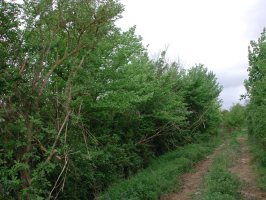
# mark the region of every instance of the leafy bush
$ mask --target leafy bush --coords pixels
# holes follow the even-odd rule
[[[263,148],[262,144],[258,143],[256,139],[250,137],[249,140],[251,148],[251,152],[253,157],[253,162],[255,171],[257,176],[258,184],[261,188],[262,189],[266,191],[266,153],[264,149]]]
[[[146,169],[127,180],[122,181],[112,186],[103,194],[98,199],[158,199],[161,195],[172,191],[177,185],[179,181],[178,177],[192,168],[194,164],[208,155],[219,142],[220,141],[216,140],[208,143],[190,144],[185,146],[161,156],[152,162],[150,166]]]
[[[1,66],[0,73],[0,190],[4,199],[81,199],[85,196],[92,199],[116,181],[128,177],[149,165],[152,158],[194,141],[199,137],[207,138],[217,131],[220,113],[218,97],[221,90],[214,74],[202,66],[195,66],[186,72],[177,62],[167,62],[165,51],[157,60],[151,60],[139,37],[135,33],[135,26],[124,32],[115,26],[115,21],[122,16],[123,7],[118,0],[99,1],[69,0],[57,0],[53,1],[41,0],[25,0],[23,4],[18,4],[13,1],[2,0],[0,4],[0,62]],[[180,169],[185,169],[202,155],[196,151],[191,154],[192,161],[184,160],[184,164],[180,163]],[[169,173],[175,169],[171,168]]]
[[[244,106],[240,104],[236,104],[232,106],[229,111],[226,110],[222,112],[223,116],[223,124],[224,128],[225,128],[232,131],[236,129],[241,129],[246,128],[247,124],[246,110],[246,106]]]
[[[249,77],[245,84],[247,91],[247,95],[249,98],[249,102],[247,110],[248,114],[248,128],[250,139],[254,147],[253,152],[256,162],[259,167],[260,171],[258,176],[261,181],[261,184],[265,189],[266,183],[265,179],[266,175],[266,158],[266,123],[265,118],[266,120],[266,31],[265,27],[260,37],[257,42],[255,41],[251,41],[251,45],[249,48],[249,61],[250,65],[248,69],[249,73]]]

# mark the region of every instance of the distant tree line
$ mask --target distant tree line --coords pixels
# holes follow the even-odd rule
[[[247,117],[246,106],[238,103],[234,105],[228,110],[223,110],[222,113],[222,126],[229,132],[237,130],[247,129]]]
[[[117,0],[25,0],[22,5],[4,0],[0,3],[0,149],[0,194],[2,199],[92,199],[117,180],[128,177],[147,166],[153,157],[174,149],[178,146],[204,139],[216,134],[221,118],[219,96],[221,89],[214,74],[200,64],[185,71],[178,63],[167,61],[165,52],[162,52],[158,59],[150,59],[140,37],[136,35],[134,27],[124,32],[115,26],[115,21],[120,17],[123,7]],[[265,84],[265,72],[260,71],[258,58],[265,59],[265,53],[258,54],[256,48],[250,58],[253,67],[250,71],[251,77],[248,83],[251,99],[250,109],[253,132],[259,138],[265,136],[257,120],[265,119],[266,109],[265,105],[259,113],[253,111],[265,98],[266,90],[256,85]]]

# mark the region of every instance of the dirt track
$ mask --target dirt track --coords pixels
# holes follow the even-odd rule
[[[241,137],[237,139],[240,142],[241,148],[240,154],[238,158],[237,163],[229,170],[233,173],[237,175],[240,179],[242,183],[242,187],[241,192],[243,196],[246,200],[266,200],[266,194],[260,191],[256,186],[256,178],[252,171],[251,160],[252,159],[250,153],[249,148],[247,144],[247,137]]]
[[[197,193],[200,187],[204,175],[212,164],[213,163],[213,159],[221,152],[225,145],[226,144],[222,144],[214,151],[212,155],[208,156],[205,160],[199,162],[195,167],[195,168],[194,172],[187,173],[182,176],[181,177],[181,182],[182,188],[181,186],[181,191],[177,193],[174,193],[164,196],[161,197],[161,200],[187,200],[191,199],[193,195]]]
[[[238,156],[237,154],[237,159],[234,165],[229,169],[231,173],[236,174],[239,178],[241,182],[241,193],[245,200],[266,200],[266,194],[258,189],[256,185],[256,178],[252,170],[251,160],[251,156],[250,154],[246,135],[238,138],[240,145],[240,151]],[[184,174],[181,178],[181,189],[179,192],[166,195],[162,196],[160,200],[191,200],[194,196],[200,192],[200,188],[202,184],[203,178],[206,173],[213,162],[214,158],[220,154],[226,146],[226,144],[223,144],[216,149],[213,154],[208,157],[204,160],[198,163],[195,167],[194,171],[189,173]]]

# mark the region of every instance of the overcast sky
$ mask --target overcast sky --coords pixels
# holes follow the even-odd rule
[[[176,60],[180,59],[184,67],[188,68],[198,63],[202,63],[216,74],[220,83],[224,88],[220,98],[223,100],[223,108],[228,108],[234,103],[238,102],[241,94],[245,93],[243,82],[247,77],[248,57],[248,47],[250,40],[257,40],[264,26],[266,26],[266,0],[120,0],[125,6],[123,18],[118,21],[117,25],[126,30],[136,24],[136,33],[142,36],[144,45],[148,45],[149,52],[152,57],[162,50],[168,49],[168,57],[172,60]]]

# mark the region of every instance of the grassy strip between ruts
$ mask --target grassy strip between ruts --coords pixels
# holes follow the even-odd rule
[[[241,183],[237,177],[231,173],[228,169],[234,165],[234,161],[237,160],[237,156],[240,149],[240,145],[234,136],[229,140],[229,142],[220,155],[215,158],[213,164],[206,175],[205,174],[203,186],[200,195],[195,196],[194,200],[238,200],[242,199],[240,192]],[[233,135],[237,135],[237,133],[233,133]]]
[[[168,153],[160,157],[153,161],[149,167],[129,179],[120,182],[110,187],[105,193],[98,197],[98,199],[105,200],[114,200],[121,199],[133,200],[144,199],[149,200],[159,199],[161,195],[172,191],[178,189],[179,182],[178,178],[184,173],[192,169],[195,164],[199,161],[203,159],[213,151],[213,149],[221,143],[221,138],[214,138],[208,142],[204,142],[196,144],[190,144]]]
[[[253,166],[255,170],[256,175],[258,182],[259,187],[264,191],[266,191],[266,151],[260,143],[255,141],[255,139],[250,136],[249,139],[249,143],[251,151],[251,153],[253,157]]]

